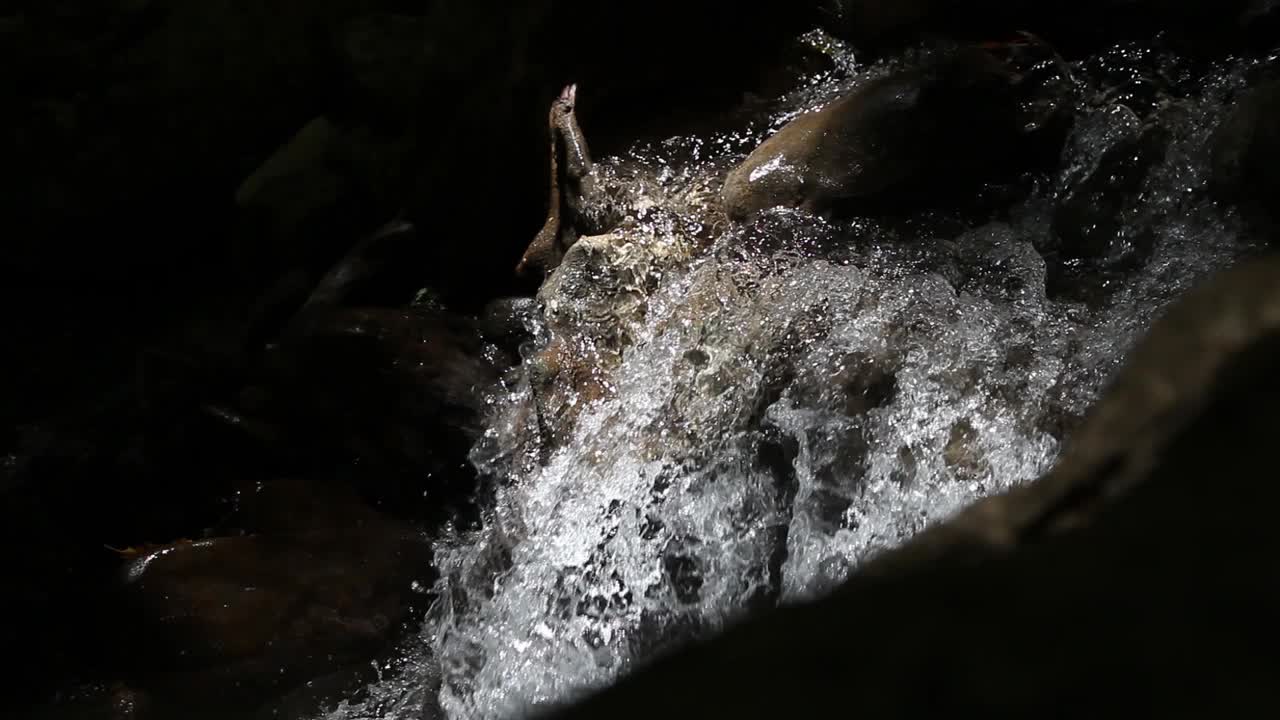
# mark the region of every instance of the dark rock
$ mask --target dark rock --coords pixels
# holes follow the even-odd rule
[[[672,588],[677,602],[684,604],[695,604],[699,601],[701,589],[704,583],[703,571],[695,558],[683,551],[685,545],[689,543],[688,539],[673,538],[665,549],[662,558],[662,565],[668,582]]]
[[[334,709],[336,705],[344,700],[357,699],[364,687],[378,680],[378,670],[366,662],[359,662],[340,669],[323,676],[309,680],[278,699],[274,699],[261,707],[252,716],[253,720],[312,720]]]
[[[337,264],[329,273],[341,276],[344,288],[357,285],[366,292],[374,286],[375,273],[386,287],[375,304],[403,305],[421,284],[424,249],[415,236],[405,239],[414,227],[398,218],[369,233],[375,222],[396,213],[403,200],[403,189],[411,171],[400,156],[412,156],[414,137],[407,135],[389,136],[366,126],[342,126],[323,116],[312,119],[241,183],[234,196],[238,213],[237,240],[243,262],[262,271],[302,272],[314,278],[328,266]],[[351,238],[365,236],[351,248]],[[333,284],[333,278],[326,278],[320,285]]]
[[[961,419],[952,425],[947,442],[943,450],[943,459],[945,464],[957,478],[969,481],[974,480],[990,472],[990,468],[979,446],[979,432],[968,419]]]
[[[118,626],[129,655],[130,685],[148,690],[163,702],[206,708],[246,709],[344,665],[372,657],[386,646],[410,614],[416,594],[414,584],[430,585],[430,551],[420,533],[367,509],[351,493],[294,481],[272,483],[244,501],[249,508],[239,524],[256,531],[252,534],[182,542],[138,552],[122,571],[123,586]]]
[[[933,189],[953,195],[974,189],[974,181],[987,178],[1019,138],[1011,74],[992,57],[980,51],[960,51],[912,68],[872,79],[821,110],[802,115],[771,136],[726,178],[722,199],[730,219],[743,220],[773,206],[797,207],[820,212],[853,202],[911,197],[916,205],[922,189]]]
[[[760,615],[685,651],[650,665],[556,717],[693,718],[713,713],[746,718],[822,715],[834,704],[877,717],[925,718],[946,714],[1077,717],[1096,713],[1099,696],[1117,713],[1180,717],[1263,712],[1271,703],[1270,677],[1279,671],[1266,628],[1280,590],[1272,560],[1280,541],[1270,515],[1280,497],[1280,485],[1268,481],[1274,464],[1273,438],[1280,429],[1280,382],[1273,371],[1280,354],[1280,261],[1273,257],[1234,268],[1188,294],[1154,325],[1051,472],[1033,484],[979,502],[955,518],[925,531],[904,546],[871,559],[836,592],[821,600]]]
[[[361,361],[380,362],[382,373],[398,368],[417,381],[409,384],[419,391],[401,399],[401,404],[424,417],[433,417],[462,429],[476,430],[476,413],[483,405],[481,394],[493,379],[493,369],[484,358],[478,337],[468,321],[448,314],[372,308],[351,308],[329,311],[303,321],[278,347],[274,355],[288,366],[305,374],[308,366],[325,376],[330,371],[319,369],[328,362]],[[369,373],[350,372],[347,377],[355,382],[362,376],[380,374],[377,368]],[[290,358],[302,365],[289,363]]]
[[[536,299],[530,298],[499,298],[487,304],[478,319],[479,328],[486,340],[497,345],[507,351],[513,357],[518,357],[520,344],[528,340],[541,321]]]
[[[1134,224],[1128,221],[1139,191],[1151,166],[1163,158],[1169,137],[1166,129],[1158,125],[1147,125],[1118,141],[1101,154],[1094,165],[1066,189],[1058,199],[1052,221],[1052,230],[1060,243],[1059,251],[1064,258],[1105,258],[1134,251],[1141,238],[1122,235]]]
[[[257,408],[242,407],[242,413],[284,434],[259,438],[294,467],[318,468],[357,460],[361,476],[368,478],[368,496],[403,513],[438,512],[443,504],[466,496],[475,479],[465,457],[479,433],[484,398],[510,360],[488,352],[471,321],[439,311],[320,307],[311,308],[296,319],[287,334],[266,352]]]
[[[854,352],[844,357],[834,379],[844,393],[844,413],[852,418],[860,416],[871,410],[884,406],[891,402],[897,387],[896,371],[892,359],[871,353],[863,352]]]
[[[1280,222],[1280,81],[1272,81],[1249,90],[1238,99],[1234,107],[1216,130],[1211,140],[1212,158],[1211,186],[1216,196],[1225,201],[1237,204],[1243,215],[1264,233],[1274,230]]]
[[[22,669],[13,676],[22,690],[17,702],[46,698],[53,689],[103,665],[114,644],[104,634],[114,621],[101,603],[84,603],[84,597],[99,595],[112,569],[114,557],[103,545],[122,546],[162,538],[200,535],[226,513],[222,500],[230,489],[228,467],[237,466],[236,475],[257,464],[199,414],[198,403],[220,390],[218,376],[205,374],[205,368],[162,359],[139,364],[140,377],[78,413],[57,417],[26,429],[10,449],[16,484],[3,494],[0,540],[11,546],[29,544],[32,537],[47,538],[13,559],[13,575],[33,579],[16,585],[0,599],[0,611],[7,617],[29,617],[33,621],[12,626],[7,651],[25,659],[16,668],[31,667],[35,677],[27,677]]]
[[[412,299],[418,278],[415,265],[406,261],[415,255],[415,247],[423,242],[414,225],[398,219],[386,223],[359,241],[331,268],[319,280],[297,312],[303,320],[320,312],[346,306],[405,306]]]
[[[327,118],[319,117],[310,121],[276,151],[240,185],[235,194],[235,201],[240,210],[262,226],[260,233],[273,248],[296,248],[315,241],[315,233],[331,219],[346,193],[345,180],[328,167],[327,159],[341,132]],[[296,252],[285,251],[285,258],[296,256]]]

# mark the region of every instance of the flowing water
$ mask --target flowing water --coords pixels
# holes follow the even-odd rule
[[[873,73],[846,50],[828,43],[836,69],[799,80],[792,92],[754,108],[746,123],[703,136],[674,138],[601,161],[601,170],[636,196],[631,217],[638,244],[656,247],[701,238],[690,258],[664,264],[655,250],[642,273],[596,272],[578,280],[629,298],[631,312],[607,315],[625,346],[600,399],[563,394],[584,405],[567,440],[548,455],[535,446],[527,379],[494,390],[489,430],[472,459],[494,487],[482,527],[453,529],[437,542],[438,600],[416,640],[388,678],[331,713],[333,719],[421,717],[423,706],[454,720],[529,717],[603,684],[681,641],[714,630],[751,609],[805,599],[838,583],[872,553],[891,547],[981,496],[1032,480],[1052,464],[1065,437],[1154,315],[1192,281],[1251,250],[1233,219],[1204,200],[1206,137],[1252,66],[1244,61],[1193,70],[1146,47],[1118,47],[1069,68],[1077,89],[1076,122],[1057,170],[1041,178],[998,219],[975,223],[932,212],[902,222],[836,221],[780,210],[746,227],[728,227],[705,212],[708,191],[764,137],[799,112],[830,100]],[[1062,263],[1051,250],[1050,215],[1055,195],[1146,122],[1169,131],[1169,146],[1120,215],[1121,248],[1111,262]],[[610,262],[631,262],[631,251],[617,253]]]

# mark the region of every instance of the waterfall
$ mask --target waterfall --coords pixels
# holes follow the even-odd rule
[[[995,218],[976,222],[936,211],[897,221],[835,220],[779,209],[750,224],[730,227],[709,209],[723,177],[756,143],[800,112],[826,103],[878,71],[835,46],[835,66],[705,135],[672,138],[600,160],[600,173],[636,198],[622,235],[601,243],[589,266],[542,297],[544,311],[572,315],[593,330],[574,340],[606,359],[593,369],[600,391],[586,394],[563,373],[553,393],[575,411],[564,438],[551,448],[536,426],[537,387],[526,376],[494,390],[488,431],[472,457],[493,491],[480,528],[455,528],[437,541],[438,600],[398,671],[330,714],[332,719],[417,717],[426,703],[453,720],[530,717],[600,687],[673,646],[719,628],[750,610],[802,600],[839,584],[867,556],[894,545],[985,495],[1033,480],[1052,464],[1065,437],[1153,317],[1192,282],[1253,249],[1235,222],[1204,198],[1206,137],[1250,66],[1242,61],[1193,73],[1148,48],[1124,45],[1071,66],[1082,92],[1061,163]],[[1111,150],[1151,126],[1168,135],[1168,146],[1117,218],[1119,238],[1142,248],[1112,263],[1067,260],[1047,252],[1055,200]],[[547,328],[533,321],[529,333],[545,343]]]

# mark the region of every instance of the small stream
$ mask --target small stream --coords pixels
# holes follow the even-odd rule
[[[1057,170],[1027,179],[1029,189],[995,219],[978,223],[937,211],[900,221],[832,220],[780,209],[749,225],[729,226],[707,211],[726,173],[760,141],[799,112],[829,101],[883,68],[863,66],[848,49],[814,36],[833,56],[834,70],[800,79],[791,91],[750,108],[743,123],[701,136],[676,137],[600,161],[600,171],[638,198],[629,217],[638,239],[577,281],[628,302],[628,311],[602,315],[584,304],[599,296],[563,294],[558,312],[582,311],[625,342],[600,399],[561,394],[582,406],[566,441],[549,453],[534,440],[530,382],[519,374],[492,394],[489,429],[471,457],[493,489],[481,528],[455,528],[437,543],[438,599],[417,639],[382,681],[328,715],[333,720],[419,717],[425,704],[453,720],[526,718],[601,686],[675,644],[721,627],[750,610],[801,600],[832,588],[873,553],[889,548],[978,498],[1036,478],[1052,464],[1065,437],[1152,318],[1193,281],[1254,249],[1234,218],[1205,199],[1207,136],[1253,66],[1245,61],[1198,69],[1139,44],[1116,47],[1068,68],[1078,90],[1074,125]],[[1151,125],[1168,134],[1168,146],[1119,215],[1117,250],[1104,259],[1064,261],[1053,250],[1051,223],[1055,199],[1108,151]],[[532,314],[530,333],[545,340],[546,329]],[[685,248],[697,246],[676,258],[660,248]]]

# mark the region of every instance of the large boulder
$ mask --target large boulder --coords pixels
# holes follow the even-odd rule
[[[96,624],[66,616],[68,626],[80,629],[78,650],[99,660],[93,673],[67,672],[57,680],[66,684],[53,699],[19,716],[42,720],[97,718],[104,720],[218,719],[230,716],[301,720],[346,697],[374,678],[374,661],[385,662],[429,597],[425,593],[434,580],[429,539],[420,531],[369,508],[349,485],[315,479],[282,479],[263,482],[242,480],[229,513],[205,537],[116,549],[111,576],[101,583],[82,574],[78,613],[101,616]],[[53,639],[50,626],[35,623],[45,640]],[[102,556],[114,556],[107,548],[98,548]],[[58,668],[43,664],[45,673]]]

